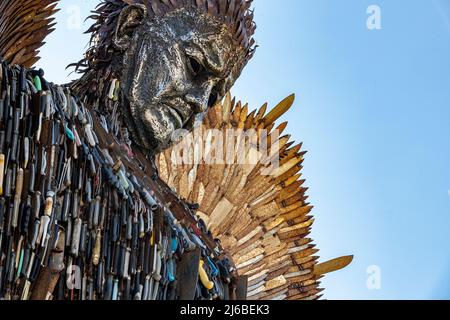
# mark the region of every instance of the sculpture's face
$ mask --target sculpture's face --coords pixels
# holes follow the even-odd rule
[[[118,44],[124,51],[121,82],[123,95],[122,95],[126,124],[130,127],[135,142],[145,148],[159,152],[171,145],[173,133],[180,129],[191,129],[195,121],[205,113],[208,108],[213,106],[231,87],[242,70],[245,54],[242,47],[236,44],[231,33],[226,26],[210,15],[190,9],[181,9],[159,18],[143,20],[138,27],[135,22],[141,15],[132,12],[121,18],[116,38]]]

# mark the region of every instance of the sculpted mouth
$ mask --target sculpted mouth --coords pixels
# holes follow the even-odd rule
[[[168,105],[166,105],[169,110],[169,111],[172,116],[176,121],[179,128],[183,128],[184,124],[183,116],[182,115],[177,109],[172,107]]]
[[[192,112],[192,108],[188,105],[176,105],[166,104],[171,114],[176,120],[181,128],[185,127],[184,126],[188,121],[191,116]]]

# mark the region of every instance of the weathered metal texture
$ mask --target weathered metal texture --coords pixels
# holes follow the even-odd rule
[[[84,96],[101,112],[108,116],[113,132],[118,132],[125,128],[130,133],[132,142],[153,153],[163,150],[172,144],[177,130],[191,130],[196,120],[201,118],[209,107],[211,107],[231,88],[254,51],[253,35],[255,27],[250,9],[251,1],[235,0],[181,1],[129,1],[107,0],[102,2],[92,16],[95,20],[94,25],[87,31],[92,33],[92,46],[86,53],[85,58],[75,65],[77,70],[83,74],[80,80],[73,83],[72,87],[80,96]],[[97,100],[103,101],[103,97],[110,92],[109,85],[114,78],[119,80],[121,90],[117,98],[120,107],[99,105],[95,106]]]
[[[250,113],[248,106],[236,101],[228,94],[223,101],[209,111],[202,126],[197,130],[205,135],[209,130],[214,129],[226,136],[229,129],[261,130],[268,129],[270,133],[278,130],[278,150],[271,150],[275,156],[279,156],[279,167],[272,170],[271,175],[262,175],[260,171],[269,165],[261,161],[245,164],[232,163],[220,164],[212,164],[197,156],[197,161],[180,164],[172,160],[181,150],[190,157],[194,157],[194,150],[206,150],[209,140],[198,142],[195,137],[195,132],[188,135],[180,143],[158,155],[156,162],[162,179],[172,187],[184,198],[193,203],[199,203],[199,215],[232,256],[239,273],[248,277],[248,285],[247,298],[253,300],[278,299],[318,299],[321,291],[319,279],[321,275],[337,270],[351,263],[350,257],[322,264],[315,270],[318,260],[316,247],[308,236],[314,221],[311,214],[313,207],[307,202],[308,198],[301,173],[305,152],[301,150],[302,144],[294,145],[289,135],[282,135],[287,126],[284,122],[275,128],[274,123],[293,106],[294,95],[287,97],[268,113],[266,105]],[[225,148],[231,145],[237,154],[239,144],[237,136],[230,141],[220,141],[220,146]],[[203,143],[203,149],[195,145],[192,141]],[[240,150],[248,157],[251,149]]]
[[[213,17],[227,27],[234,40],[234,42],[244,48],[246,53],[245,60],[248,61],[253,56],[255,49],[255,40],[252,38],[255,32],[256,26],[253,20],[253,11],[250,10],[253,0],[102,0],[91,17],[96,21],[86,33],[92,33],[91,41],[92,47],[88,50],[86,58],[80,61],[82,67],[88,68],[94,68],[98,65],[110,61],[113,57],[110,50],[114,48],[114,44],[113,37],[117,30],[117,23],[121,12],[129,6],[138,5],[142,5],[146,10],[147,16],[152,20],[158,17],[162,17],[174,11],[184,10],[201,12]]]
[[[55,23],[52,17],[58,10],[56,7],[58,0],[2,0],[0,4],[0,57],[2,57],[11,64],[18,64],[27,67],[33,66],[39,59],[38,55],[39,49],[44,43],[45,37],[53,31]]]
[[[178,266],[178,270],[177,281],[181,284],[178,287],[178,295],[180,299],[184,301],[189,300],[194,300],[199,275],[198,274],[199,268],[198,268],[200,261],[201,257],[201,253],[198,249],[194,251],[186,254],[185,254],[180,261]]]

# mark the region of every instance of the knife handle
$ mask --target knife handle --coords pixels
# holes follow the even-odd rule
[[[199,275],[201,283],[203,284],[206,289],[210,290],[214,288],[214,284],[209,278],[204,268],[204,262],[205,261],[201,260],[199,266]]]

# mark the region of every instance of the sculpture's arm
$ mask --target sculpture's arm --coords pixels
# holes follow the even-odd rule
[[[201,226],[191,207],[182,200],[158,177],[153,161],[137,150],[130,155],[101,124],[96,114],[68,89],[45,82],[40,72],[1,63],[3,77],[0,86],[0,171],[1,175],[0,206],[0,298],[15,299],[65,299],[162,299],[194,295],[199,276],[193,273],[176,276],[174,264],[182,263],[199,270],[199,259],[203,260],[210,278],[216,284],[211,291],[208,287],[207,295],[225,297],[223,286],[232,288],[233,269],[231,263],[217,274],[215,265],[222,265],[228,255]],[[79,268],[77,293],[66,287],[61,272],[73,270],[72,265]],[[57,283],[64,290],[53,293]]]

